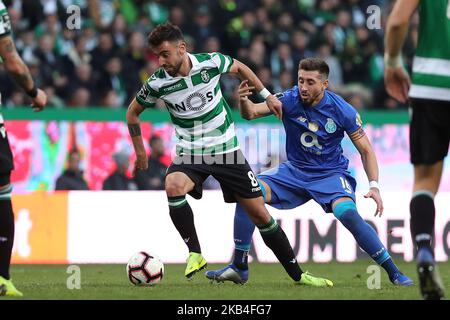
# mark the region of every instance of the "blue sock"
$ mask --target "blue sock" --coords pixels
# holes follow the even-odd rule
[[[233,264],[240,269],[244,270],[248,270],[248,255],[250,248],[253,234],[255,226],[244,209],[239,203],[236,206],[234,221],[234,235],[235,249],[234,253]]]
[[[373,228],[361,218],[357,211],[355,203],[349,200],[350,201],[344,201],[336,205],[333,212],[336,217],[353,235],[358,244],[375,262],[383,267],[387,272],[391,280],[400,272],[399,270],[392,260],[387,250],[381,242],[377,234]]]

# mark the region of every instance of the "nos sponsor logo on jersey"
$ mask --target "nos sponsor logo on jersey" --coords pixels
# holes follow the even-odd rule
[[[203,109],[208,102],[212,101],[214,97],[212,91],[206,93],[206,96],[200,92],[196,92],[188,96],[186,100],[181,102],[181,104],[173,104],[166,102],[167,107],[177,111],[179,112],[181,111],[185,111],[189,110],[194,111],[199,111]]]

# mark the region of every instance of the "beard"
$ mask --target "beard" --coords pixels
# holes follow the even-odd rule
[[[324,91],[319,91],[318,93],[314,95],[310,93],[307,93],[305,96],[300,93],[300,98],[303,104],[307,106],[311,106],[316,100],[323,92]]]
[[[310,94],[303,96],[304,95],[300,95],[300,98],[303,104],[307,106],[310,106],[312,104],[313,100],[312,96]]]
[[[167,67],[164,68],[169,75],[173,77],[178,73],[182,65],[182,58],[179,63],[172,67],[171,65],[168,69]]]

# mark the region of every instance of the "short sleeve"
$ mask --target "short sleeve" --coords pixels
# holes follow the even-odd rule
[[[290,99],[290,93],[289,91],[285,91],[285,92],[276,93],[275,96],[277,99],[281,101],[283,105],[286,105]]]
[[[146,108],[150,108],[154,107],[158,98],[158,95],[156,91],[149,86],[148,80],[147,82],[143,84],[143,85],[139,91],[136,96],[136,101],[140,104]]]
[[[215,63],[218,68],[220,73],[228,73],[230,70],[233,63],[233,59],[229,56],[218,52],[210,53],[212,61]]]
[[[0,2],[0,37],[11,35],[11,24],[9,15],[7,10],[5,6],[1,0]]]
[[[295,101],[295,95],[296,91],[298,91],[297,87],[295,87],[290,89],[283,92],[277,93],[275,95],[276,98],[281,101],[283,111],[286,112],[290,113],[290,112],[295,106],[294,99]]]
[[[345,131],[352,140],[355,140],[360,137],[361,133],[362,126],[362,122],[360,114],[350,105],[348,103],[344,109],[344,129]]]

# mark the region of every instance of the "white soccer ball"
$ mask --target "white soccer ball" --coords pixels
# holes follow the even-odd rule
[[[164,273],[164,265],[161,259],[155,255],[142,251],[133,255],[129,260],[126,269],[128,278],[132,284],[139,286],[150,286],[154,285],[158,283],[162,280]]]

